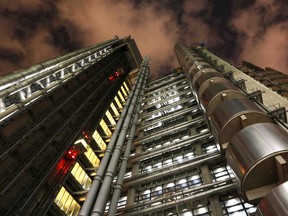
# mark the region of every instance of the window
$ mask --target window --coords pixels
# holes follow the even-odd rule
[[[257,208],[254,206],[250,204],[244,202],[238,195],[236,191],[234,193],[230,193],[226,195],[222,195],[220,198],[221,206],[222,204],[223,214],[226,215],[250,215],[250,214],[255,212]]]
[[[123,108],[122,105],[117,97],[116,95],[114,99],[116,103],[119,108]]]
[[[106,136],[111,136],[112,134],[112,133],[107,125],[103,119],[100,121],[100,125],[104,132]]]
[[[224,165],[216,165],[218,166],[213,166],[210,168],[212,173],[213,179],[213,181],[220,181],[225,180],[231,178],[228,171],[226,166]]]
[[[85,190],[89,190],[90,187],[92,182],[90,178],[83,169],[78,162],[76,162],[71,171],[71,173],[74,177],[81,185]]]
[[[114,115],[119,116],[119,113],[117,109],[113,103],[113,101],[110,106],[114,113]]]
[[[105,115],[106,115],[111,125],[116,125],[116,123],[109,110],[107,110]]]
[[[91,163],[93,166],[94,167],[98,167],[100,163],[100,161],[98,157],[96,155],[92,149],[86,142],[84,139],[81,139],[77,141],[76,140],[75,144],[80,143],[82,143],[84,147],[85,147],[87,151],[84,152],[84,153],[87,158]]]
[[[78,215],[78,214],[80,210],[80,206],[68,192],[64,187],[61,187],[61,188],[54,201],[59,207],[62,211],[66,213],[66,215],[70,216],[74,216]]]
[[[101,150],[105,150],[106,149],[106,145],[104,141],[100,135],[97,130],[92,134],[92,136],[98,145]]]
[[[124,102],[125,102],[125,100],[120,90],[118,91],[118,95],[121,101]]]

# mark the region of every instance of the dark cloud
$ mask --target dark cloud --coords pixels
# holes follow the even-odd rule
[[[271,66],[286,72],[287,64],[285,60],[288,56],[287,50],[287,14],[288,10],[286,0],[275,1],[271,0],[236,1],[224,0],[215,1],[211,0],[172,0],[150,1],[136,0],[132,1],[126,0],[119,1],[115,0],[98,1],[92,0],[81,1],[73,0],[52,1],[46,0],[16,0],[12,1],[2,0],[0,4],[0,74],[4,74],[68,52],[72,50],[88,46],[112,38],[116,35],[123,37],[130,35],[136,40],[142,55],[147,55],[151,57],[151,68],[152,80],[162,76],[178,65],[173,50],[175,42],[184,41],[188,44],[195,42],[204,42],[209,49],[221,57],[236,63],[244,59],[252,61],[262,67]]]

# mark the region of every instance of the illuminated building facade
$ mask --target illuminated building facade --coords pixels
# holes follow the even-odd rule
[[[286,162],[288,158],[288,140],[286,111],[285,82],[275,79],[279,72],[269,68],[264,70],[247,62],[237,68],[224,61],[199,44],[194,44],[189,47],[179,43],[175,45],[175,52],[181,67],[174,70],[171,74],[152,82],[147,81],[149,70],[149,60],[141,56],[133,40],[129,37],[122,39],[116,38],[86,49],[78,51],[20,72],[0,81],[2,86],[1,93],[1,172],[2,173],[0,215],[47,215],[51,216],[66,215],[96,216],[101,215],[179,215],[183,216],[226,215],[284,215],[287,210],[288,173]],[[281,84],[281,89],[266,83],[268,78],[274,83]],[[262,73],[260,80],[255,75]],[[268,76],[273,72],[274,76]]]

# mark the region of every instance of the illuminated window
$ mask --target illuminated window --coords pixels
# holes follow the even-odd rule
[[[122,106],[118,98],[117,97],[116,95],[114,99],[119,108],[122,108]]]
[[[90,187],[92,182],[88,175],[86,173],[83,169],[78,162],[76,162],[72,170],[71,169],[71,173],[75,178],[81,185],[85,190],[89,190]]]
[[[119,116],[119,113],[117,109],[113,103],[113,101],[110,106],[116,116]]]
[[[91,163],[93,166],[94,167],[98,167],[100,163],[100,161],[98,157],[96,155],[92,149],[86,142],[84,139],[81,139],[77,141],[76,140],[75,144],[79,143],[80,141],[86,149],[87,151],[84,153],[87,158]]]
[[[126,83],[127,82],[124,82],[124,86],[127,92],[129,93],[130,91]]]
[[[120,90],[118,91],[118,95],[123,103],[124,101],[125,103],[125,100]]]
[[[92,136],[100,148],[101,150],[105,150],[106,149],[106,145],[104,141],[98,132],[99,131],[95,131],[92,135]]]
[[[125,97],[127,96],[127,94],[123,86],[121,86],[121,89]]]
[[[230,194],[224,195],[221,196],[220,199],[222,205],[223,213],[225,216],[228,215],[249,215],[256,212],[257,207],[250,204],[246,203],[240,198],[236,192]]]
[[[111,125],[115,125],[116,123],[111,114],[108,109],[106,112],[106,115],[108,119],[109,120]]]
[[[107,136],[111,136],[112,134],[112,133],[107,125],[103,119],[100,121],[100,125],[106,135]]]
[[[57,196],[54,201],[59,207],[62,211],[66,213],[66,215],[73,216],[79,215],[78,214],[80,210],[80,206],[68,192],[64,187],[61,187],[61,188]]]

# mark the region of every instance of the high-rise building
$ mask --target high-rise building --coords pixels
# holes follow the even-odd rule
[[[285,75],[271,68],[262,69],[250,63],[246,62],[236,68],[210,52],[199,43],[188,46],[179,43],[175,45],[175,51],[180,67],[172,71],[171,74],[152,82],[147,82],[149,71],[149,58],[142,58],[133,39],[129,37],[122,39],[116,38],[31,67],[0,79],[1,145],[0,157],[1,189],[0,215],[88,215],[179,215],[186,216],[215,215],[287,215],[288,204],[287,197],[288,187],[287,182],[288,139],[286,110],[287,106]]]

